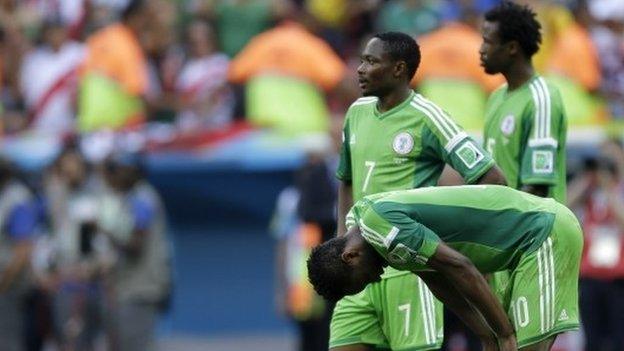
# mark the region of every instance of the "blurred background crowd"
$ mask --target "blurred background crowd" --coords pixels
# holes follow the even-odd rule
[[[344,112],[359,95],[355,70],[363,43],[375,32],[400,31],[413,35],[421,46],[422,62],[412,83],[415,89],[447,110],[468,131],[480,137],[486,98],[504,79],[486,75],[479,65],[480,17],[497,0],[0,0],[0,141],[3,158],[0,164],[0,222],[2,229],[0,267],[0,341],[14,344],[0,350],[92,350],[146,350],[158,334],[161,348],[191,350],[197,338],[214,340],[208,346],[223,350],[295,348],[289,321],[295,320],[304,344],[313,344],[319,335],[306,336],[307,330],[323,329],[328,310],[305,283],[303,263],[310,247],[333,235],[336,161]],[[589,243],[584,259],[582,299],[597,312],[597,301],[605,301],[593,326],[612,320],[613,334],[585,325],[585,333],[600,338],[622,337],[624,309],[624,165],[621,137],[624,120],[624,2],[620,0],[522,0],[537,10],[544,40],[534,62],[536,69],[560,89],[568,115],[571,202],[583,218]],[[576,341],[558,346],[563,350],[581,350]],[[450,349],[460,350],[467,346],[462,340],[451,343]]]

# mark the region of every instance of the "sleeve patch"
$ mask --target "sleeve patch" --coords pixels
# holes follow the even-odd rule
[[[484,159],[483,153],[471,142],[465,142],[462,146],[458,148],[455,152],[458,157],[465,165],[469,169],[474,168],[480,161]]]
[[[547,151],[543,151],[533,151],[532,158],[532,165],[533,173],[540,174],[548,174],[553,172],[554,164],[554,158],[553,151],[545,150]]]

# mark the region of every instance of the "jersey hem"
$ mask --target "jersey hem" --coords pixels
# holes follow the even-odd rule
[[[471,177],[465,180],[467,184],[472,184],[475,182],[486,173],[495,165],[495,162],[492,158],[482,169],[482,170],[476,173]]]
[[[531,338],[522,341],[522,342],[518,341],[518,349],[535,344],[544,340],[554,335],[569,331],[577,330],[581,327],[579,323],[574,323],[572,324],[564,325],[554,329],[547,333]]]
[[[329,345],[330,350],[332,348],[344,346],[358,344],[370,345],[373,346],[377,351],[377,349],[382,350],[391,350],[387,344],[381,344],[377,345],[373,343],[363,341],[360,337],[349,337],[351,338],[347,338],[339,339],[335,341],[331,341],[330,340]]]
[[[380,344],[378,345],[370,343],[364,342],[358,337],[353,337],[351,338],[346,338],[338,340],[334,342],[329,342],[329,347],[330,349],[338,347],[351,345],[358,344],[371,345],[375,351],[392,351],[390,350],[399,351],[420,351],[437,350],[441,348],[443,342],[437,342],[433,344],[430,344],[419,346],[396,349],[391,348],[386,344]]]

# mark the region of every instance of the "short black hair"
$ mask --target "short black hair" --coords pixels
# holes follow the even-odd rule
[[[405,62],[407,67],[408,79],[411,80],[415,73],[420,63],[421,55],[419,46],[413,38],[407,34],[399,32],[386,32],[374,35],[374,38],[378,38],[383,42],[387,51],[393,60],[398,61],[400,60]]]
[[[340,258],[347,242],[347,238],[343,236],[331,239],[313,249],[307,262],[308,274],[309,279],[317,293],[329,301],[337,301],[346,295],[346,284],[350,279],[352,269]]]
[[[498,5],[485,13],[485,20],[491,22],[497,22],[499,35],[502,42],[517,41],[521,47],[523,52],[527,58],[532,57],[538,50],[542,39],[540,31],[541,27],[536,18],[536,13],[529,7],[525,5],[520,5],[508,0],[504,0]]]

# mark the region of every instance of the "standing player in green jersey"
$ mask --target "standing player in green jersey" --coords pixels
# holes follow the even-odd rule
[[[502,73],[508,83],[495,91],[490,97],[486,106],[484,137],[485,148],[490,152],[505,176],[509,186],[543,197],[552,197],[565,204],[566,188],[566,159],[565,151],[567,124],[561,98],[557,89],[535,73],[531,60],[532,56],[538,51],[541,40],[540,27],[535,14],[530,8],[508,1],[504,1],[486,13],[482,29],[483,42],[480,51],[481,63],[486,73],[491,74]],[[500,272],[492,275],[490,281],[493,289],[499,295],[504,291],[509,277],[507,272]]]
[[[348,217],[348,231],[346,235],[331,240],[314,249],[308,262],[309,277],[318,292],[330,300],[362,290],[368,283],[380,280],[384,264],[418,274],[442,302],[462,318],[481,337],[486,350],[504,350],[545,351],[550,349],[557,335],[565,331],[579,329],[578,299],[578,277],[583,238],[579,222],[569,209],[552,199],[545,199],[507,187],[492,185],[437,187],[389,192],[365,197],[354,206]],[[492,293],[482,275],[500,270],[511,270],[511,279],[501,305]]]
[[[487,12],[482,28],[483,41],[480,51],[481,61],[486,73],[491,74],[503,73],[507,83],[494,92],[487,103],[484,136],[485,147],[491,154],[505,175],[508,185],[544,197],[552,197],[565,204],[566,184],[565,148],[567,124],[563,104],[558,90],[536,74],[531,62],[532,56],[537,52],[541,41],[540,26],[535,17],[535,13],[528,7],[504,0],[500,5]]]
[[[370,40],[363,51],[358,72],[360,87],[364,96],[353,103],[346,114],[340,164],[336,175],[341,181],[338,200],[338,236],[345,233],[345,214],[353,204],[353,199],[358,200],[364,196],[390,190],[407,189],[436,185],[445,164],[449,164],[462,175],[467,183],[502,183],[504,179],[489,155],[471,138],[440,108],[409,88],[409,84],[419,64],[420,56],[418,45],[411,37],[402,33],[383,33]],[[442,339],[442,308],[422,281],[410,273],[388,269],[382,282],[373,284],[359,294],[346,297],[337,303],[332,318],[330,333],[330,348],[335,351],[348,351],[376,349],[411,350],[439,349]]]

